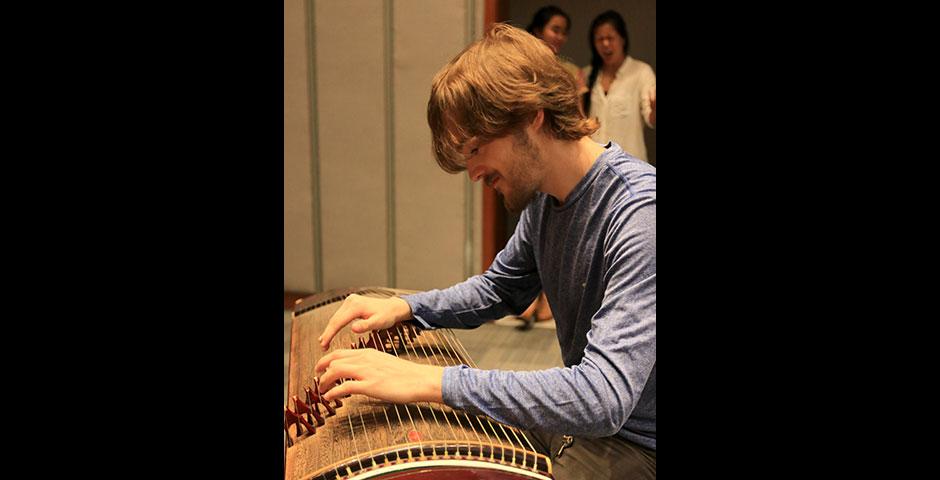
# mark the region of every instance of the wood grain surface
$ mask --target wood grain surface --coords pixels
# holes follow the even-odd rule
[[[332,290],[299,300],[295,304],[291,331],[287,418],[299,413],[316,430],[314,434],[299,423],[291,423],[286,434],[285,476],[286,480],[394,476],[398,478],[411,468],[447,468],[483,469],[487,478],[551,478],[551,464],[547,457],[537,453],[525,432],[483,416],[476,416],[436,403],[393,404],[358,395],[349,396],[340,400],[341,405],[329,402],[330,409],[316,395],[317,379],[313,367],[321,357],[338,348],[373,348],[418,363],[445,366],[465,364],[476,367],[458,339],[449,329],[421,330],[409,321],[388,330],[357,335],[346,327],[336,335],[329,350],[322,350],[317,340],[330,318],[350,293],[382,298],[415,292],[378,286]],[[313,404],[322,420],[322,426],[311,413],[302,413]]]

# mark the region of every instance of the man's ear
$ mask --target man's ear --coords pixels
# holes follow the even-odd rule
[[[530,138],[536,134],[541,131],[545,118],[544,109],[539,109],[536,113],[531,122],[527,128]]]

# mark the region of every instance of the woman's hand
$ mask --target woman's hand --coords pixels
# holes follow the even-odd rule
[[[650,124],[655,126],[656,110],[656,91],[657,90],[653,89],[650,94],[650,105],[651,109],[650,118]]]
[[[579,69],[576,78],[576,83],[577,93],[579,96],[587,93],[589,89],[587,85],[586,86],[587,81],[585,75],[584,69]]]

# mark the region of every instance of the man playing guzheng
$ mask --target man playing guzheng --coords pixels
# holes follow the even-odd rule
[[[449,288],[384,299],[350,295],[331,319],[319,341],[327,349],[336,332],[348,325],[356,333],[380,330],[412,318],[425,328],[474,328],[488,321],[522,312],[543,289],[553,310],[565,368],[526,372],[473,369],[465,365],[445,367],[412,363],[374,349],[339,349],[324,356],[316,365],[326,400],[354,393],[398,403],[425,401],[440,402],[457,409],[484,414],[504,423],[535,431],[543,449],[554,455],[564,435],[574,436],[574,442],[554,464],[556,478],[655,478],[656,420],[656,168],[625,153],[616,143],[598,144],[589,137],[599,126],[580,112],[576,85],[549,47],[525,31],[499,23],[450,62],[434,78],[427,110],[435,157],[441,168],[453,174],[466,169],[472,181],[482,180],[500,192],[508,209],[522,213],[514,234],[486,272]]]

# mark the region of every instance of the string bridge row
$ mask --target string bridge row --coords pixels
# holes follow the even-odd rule
[[[298,440],[304,433],[301,429],[301,425],[306,429],[306,433],[310,435],[316,434],[318,426],[323,426],[325,422],[324,414],[320,414],[320,405],[324,408],[326,417],[335,416],[337,408],[343,407],[342,401],[338,399],[333,399],[333,405],[320,395],[319,378],[314,377],[315,389],[304,385],[305,399],[301,400],[296,394],[291,397],[295,410],[290,410],[289,405],[284,407],[284,427],[289,447],[294,444],[288,431],[292,425],[296,425],[296,436]]]

